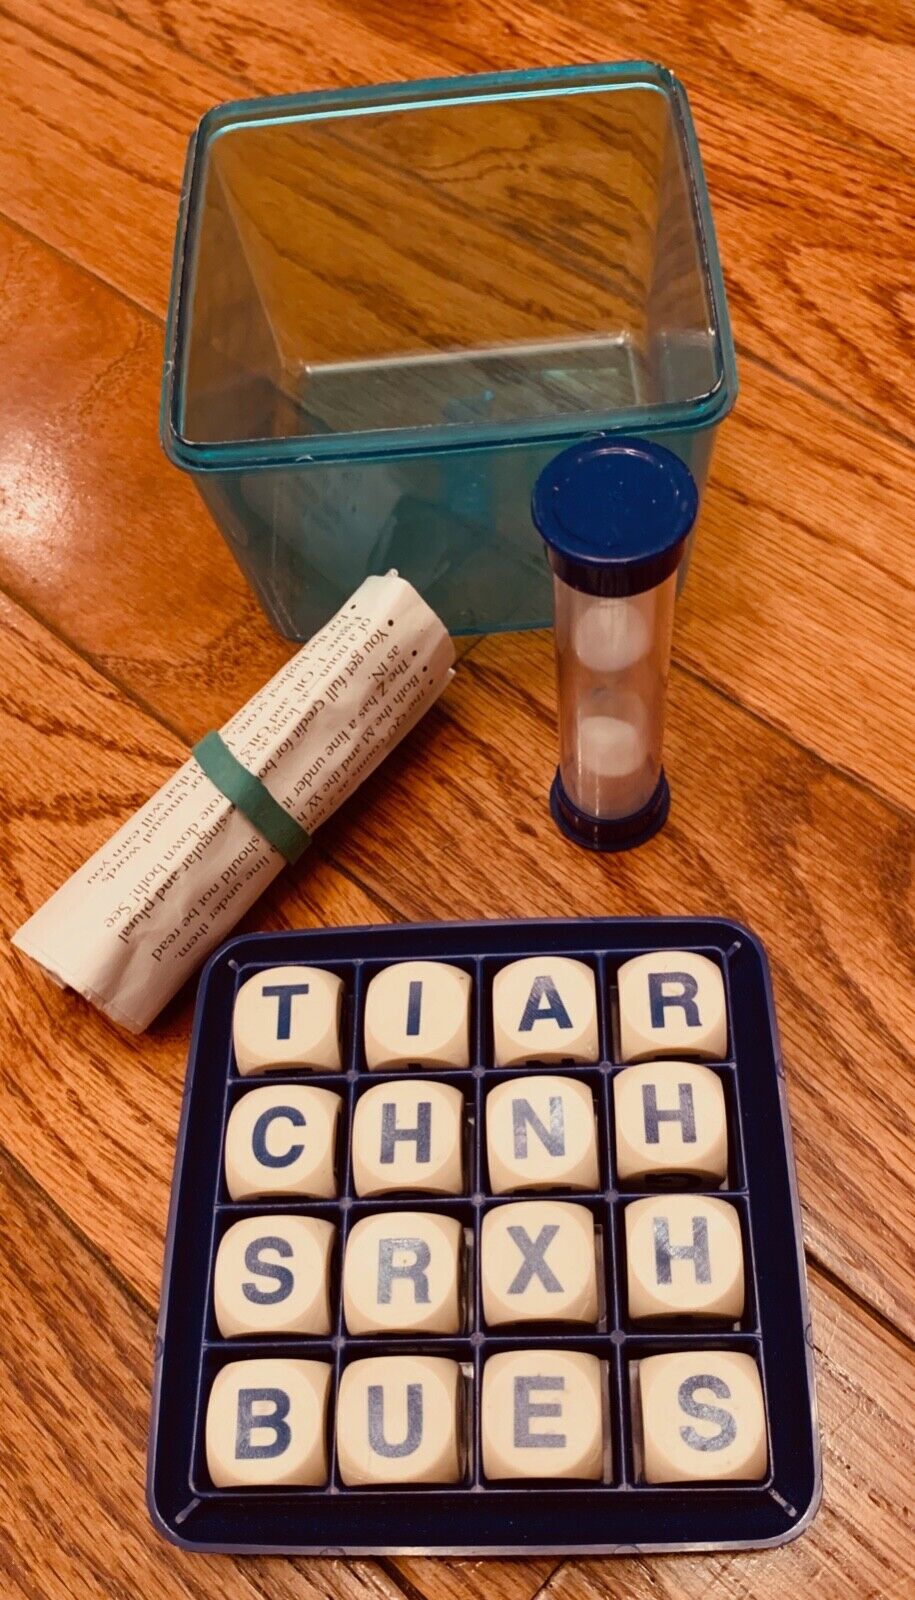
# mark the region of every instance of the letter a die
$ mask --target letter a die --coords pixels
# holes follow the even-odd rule
[[[493,981],[492,1002],[495,1063],[500,1067],[536,1062],[597,1062],[599,1052],[597,1004],[594,972],[586,963],[565,957],[545,955],[521,959],[498,970]]]
[[[488,1170],[492,1193],[497,1195],[527,1190],[563,1188],[592,1191],[599,1187],[599,1166],[594,1100],[590,1085],[578,1079],[545,1073],[501,1082],[487,1096],[485,1109]]]
[[[217,1488],[325,1484],[328,1476],[326,1413],[332,1367],[325,1362],[280,1358],[234,1361],[221,1369],[214,1380],[208,1402],[205,1433],[207,1470]]]
[[[485,1214],[481,1232],[481,1273],[484,1321],[490,1326],[524,1322],[555,1322],[596,1325],[599,1313],[594,1224],[591,1212],[583,1205],[560,1201],[530,1200],[497,1206]]]
[[[280,1068],[295,1067],[327,1072],[341,1070],[340,1025],[343,989],[342,979],[328,970],[304,966],[289,966],[264,970],[247,980],[237,992],[233,1015],[233,1041],[238,1072],[244,1076]]]
[[[650,1483],[745,1480],[758,1481],[766,1476],[768,1464],[767,1434],[761,1382],[755,1360],[747,1353],[725,1350],[694,1350],[648,1357],[638,1364],[643,1466],[642,1477]]]
[[[724,986],[721,970],[711,959],[693,952],[666,951],[638,956],[621,965],[617,974],[621,1055],[623,1063],[636,1062],[669,1055],[718,1060],[724,1059],[727,1049],[727,1022]]]
[[[452,1085],[425,1079],[411,1079],[374,1085],[357,1099],[352,1125],[352,1159],[355,1193],[361,1198],[404,1192],[450,1195],[464,1192],[463,1135],[464,1095]]]
[[[555,1349],[547,1350],[520,1350],[496,1354],[486,1361],[483,1372],[481,1425],[484,1474],[490,1480],[515,1478],[600,1480],[603,1474],[603,1404],[600,1360],[591,1354]]]
[[[344,1369],[340,1382],[337,1407],[337,1451],[341,1480],[348,1486],[400,1483],[457,1483],[462,1475],[461,1412],[461,1370],[457,1362],[446,1358],[415,1355],[358,1359]]]

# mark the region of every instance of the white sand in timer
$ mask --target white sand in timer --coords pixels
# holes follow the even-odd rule
[[[628,815],[649,801],[656,779],[651,760],[644,701],[631,687],[630,671],[651,652],[655,594],[650,592],[627,598],[575,596],[580,606],[572,628],[573,651],[580,671],[603,676],[605,686],[584,696],[576,723],[576,746],[574,762],[579,806],[594,816],[612,819]]]
[[[592,815],[604,818],[625,817],[645,805],[651,797],[657,777],[649,757],[649,741],[643,724],[616,715],[584,715],[578,723],[577,770],[578,804]]]
[[[574,623],[573,649],[583,666],[596,673],[611,673],[625,670],[644,657],[651,649],[654,600],[654,593],[650,592],[629,598],[593,598],[583,605]]]

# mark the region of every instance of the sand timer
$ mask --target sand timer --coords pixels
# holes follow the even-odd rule
[[[554,580],[554,618],[559,710],[559,764],[550,797],[553,817],[565,835],[594,850],[620,850],[642,843],[663,825],[669,808],[669,792],[662,764],[662,744],[677,570],[698,508],[697,488],[688,467],[668,449],[636,438],[603,438],[575,445],[552,460],[536,482],[532,505],[533,521],[545,542]]]

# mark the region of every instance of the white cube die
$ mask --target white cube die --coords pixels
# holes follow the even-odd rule
[[[453,1195],[464,1191],[463,1125],[465,1100],[460,1090],[452,1085],[425,1078],[377,1084],[361,1095],[356,1103],[352,1125],[352,1169],[355,1194],[362,1198],[401,1192]]]
[[[288,1084],[264,1085],[246,1092],[237,1099],[227,1120],[224,1159],[226,1184],[232,1200],[293,1196],[324,1199],[337,1196],[336,1146],[337,1129],[342,1103],[338,1093],[311,1085]]]
[[[221,1488],[240,1488],[324,1485],[328,1480],[327,1410],[332,1370],[327,1362],[281,1358],[262,1358],[233,1362],[221,1368],[212,1385],[207,1406],[205,1440],[207,1467],[214,1486]]]
[[[415,1354],[359,1359],[349,1364],[341,1375],[337,1407],[337,1454],[341,1479],[346,1486],[416,1483],[457,1483],[463,1475],[461,1412],[461,1368],[456,1361],[442,1357]]]
[[[414,1066],[437,1067],[467,1067],[470,1062],[470,1019],[472,982],[469,973],[454,965],[433,961],[411,961],[389,966],[374,976],[367,987],[364,1015],[364,1046],[368,1070],[391,1070]]]
[[[303,966],[289,966],[263,970],[242,984],[236,996],[233,1017],[233,1042],[238,1072],[244,1076],[292,1066],[331,1073],[341,1070],[340,1024],[343,992],[343,979],[326,969]]]
[[[690,1061],[655,1061],[625,1068],[613,1078],[616,1169],[622,1183],[641,1183],[647,1186],[678,1177],[693,1183],[718,1187],[728,1175],[728,1131],[724,1088],[720,1077],[710,1068]]]
[[[638,1364],[643,1478],[650,1484],[764,1479],[769,1465],[764,1401],[758,1368],[751,1354],[727,1350],[692,1350],[648,1357]]]
[[[484,1320],[489,1327],[528,1322],[554,1322],[596,1326],[599,1315],[599,1295],[596,1264],[596,1242],[593,1215],[585,1205],[552,1200],[530,1200],[496,1206],[485,1214],[481,1231],[481,1277]]]
[[[222,1337],[289,1334],[328,1335],[332,1330],[330,1294],[330,1259],[337,1230],[329,1220],[315,1217],[275,1214],[261,1214],[234,1222],[221,1239],[217,1252],[214,1275],[214,1301],[216,1322]]]
[[[404,1333],[457,1334],[462,1324],[461,1265],[464,1233],[459,1220],[446,1214],[397,1210],[364,1216],[351,1226],[346,1245],[343,1272],[344,1319],[349,1334]]]
[[[572,1350],[531,1348],[495,1354],[486,1359],[483,1370],[481,1430],[483,1470],[487,1479],[565,1479],[600,1480],[603,1474],[605,1448],[601,1362],[593,1355]]]
[[[543,1073],[532,1076],[509,1079],[489,1091],[485,1102],[486,1146],[491,1193],[498,1195],[529,1190],[563,1188],[594,1192],[599,1186],[599,1154],[594,1099],[590,1085],[580,1079]]]
[[[685,1056],[700,1059],[722,1060],[726,1055],[728,1034],[725,993],[721,969],[710,958],[693,952],[665,951],[641,955],[622,964],[617,973],[621,1059],[627,1063],[668,1056]]]
[[[502,967],[495,975],[492,988],[492,1012],[495,1066],[512,1066],[535,1062],[597,1062],[600,1053],[595,973],[587,963],[562,956],[544,955],[522,959]]]
[[[727,1201],[694,1194],[668,1194],[632,1201],[625,1208],[625,1223],[628,1313],[632,1319],[710,1317],[732,1322],[742,1317],[745,1292],[743,1248],[740,1219],[736,1207]]]

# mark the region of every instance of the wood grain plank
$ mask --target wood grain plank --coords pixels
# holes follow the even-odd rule
[[[187,478],[166,465],[155,437],[160,331],[154,321],[46,247],[0,221],[0,337],[6,381],[0,393],[0,425],[6,438],[0,470],[0,583],[91,656],[190,742],[236,710],[280,665],[290,649],[272,633]],[[675,655],[748,707],[901,805],[912,804],[910,750],[915,747],[915,706],[909,690],[912,599],[908,506],[909,451],[752,366],[736,414],[722,431],[688,585],[678,615]],[[42,322],[44,360],[34,361],[33,318]],[[833,642],[836,631],[848,643],[837,662]]]
[[[915,750],[915,698],[912,694],[912,637],[915,626],[915,547],[908,501],[913,454],[904,444],[876,437],[866,426],[756,366],[747,365],[738,409],[718,437],[710,487],[700,516],[695,556],[677,613],[674,657],[832,764],[852,774],[901,807],[914,809],[912,763]]]
[[[852,164],[845,145],[813,127],[799,142],[792,119],[742,97],[721,80],[714,89],[698,85],[694,99],[739,338],[747,350],[911,439],[915,401],[903,373],[913,334],[906,271],[906,219],[914,207],[915,177],[869,149],[858,149]],[[9,0],[0,28],[14,89],[0,138],[0,179],[10,215],[161,315],[167,290],[170,247],[184,139],[207,104],[258,88],[180,49],[169,32],[138,30],[122,8],[103,16],[85,0],[75,11],[61,1]],[[529,61],[576,49],[611,56],[623,47],[610,28],[561,25],[551,14],[511,12],[517,53]],[[451,47],[415,8],[398,8],[395,28],[404,45],[403,73],[410,74],[410,39],[418,38],[425,61],[437,44],[452,62]],[[301,88],[334,82],[335,57],[322,58],[320,30],[315,32],[305,68],[299,55],[292,58]],[[352,42],[350,80],[374,77],[371,36],[360,32]],[[72,204],[74,183],[93,192],[92,212]],[[380,33],[390,40],[392,24],[374,16]]]
[[[915,1558],[908,1479],[915,1446],[915,1417],[910,1398],[915,1365],[911,1348],[849,1304],[834,1286],[814,1272],[810,1281],[824,1469],[824,1503],[811,1529],[787,1548],[736,1555],[575,1561],[564,1564],[540,1593],[539,1600],[663,1600],[738,1600],[770,1594],[805,1596],[807,1600],[895,1600],[901,1600],[915,1590]]]
[[[177,1014],[143,1042],[127,1040],[81,1003],[49,989],[6,951],[8,966],[3,982],[5,1036],[12,1042],[2,1086],[2,1115],[7,1137],[22,1158],[144,1298],[154,1296],[169,1164],[179,1093],[186,1015]],[[25,799],[25,806],[4,804],[3,815],[17,815],[24,836],[4,839],[4,856],[29,876],[7,880],[16,892],[10,921],[35,902],[71,863],[67,855],[82,856],[110,827],[118,806],[137,803],[174,760],[174,742],[62,649],[6,608],[2,617],[9,658],[2,662],[2,681],[21,691],[8,695],[4,710],[11,725],[1,746],[19,753],[12,799]],[[446,751],[431,769],[432,790],[440,802],[430,810],[435,827],[449,836],[451,872],[459,874],[476,903],[471,907],[448,895],[448,912],[519,911],[537,903],[542,911],[656,909],[659,863],[646,852],[629,862],[599,863],[588,892],[582,893],[580,858],[575,857],[576,876],[542,870],[549,856],[549,837],[537,816],[523,822],[518,842],[530,849],[537,886],[535,900],[529,879],[520,874],[517,848],[502,863],[491,855],[482,875],[469,867],[474,816],[453,780],[462,767]],[[488,815],[492,838],[505,826],[518,792],[518,774],[491,736],[496,716],[502,715],[502,730],[517,725],[518,748],[535,752],[534,780],[546,782],[552,758],[542,731],[548,724],[546,691],[527,708],[527,722],[519,714],[512,662],[499,659],[504,649],[523,652],[541,645],[534,662],[546,675],[550,664],[543,640],[494,641],[480,648],[481,678],[493,679],[489,703],[480,705],[479,765],[466,781]],[[823,1170],[836,1162],[845,1170],[844,1198],[849,1211],[861,1205],[836,1130],[836,1084],[813,1102],[802,1084],[803,1115],[798,1116],[798,1075],[792,1071],[791,1086],[796,1128],[802,1135],[802,1176],[805,1200],[820,1191],[824,1172],[811,1162],[824,1126],[830,1126],[828,1149],[820,1149]],[[397,836],[396,813],[417,793],[416,775],[402,757],[394,757],[394,782],[400,794],[393,826],[381,815],[368,831],[370,849],[359,858],[363,869],[377,870],[371,846],[384,848],[388,883],[392,879],[390,841]],[[398,868],[421,916],[448,892],[434,886],[443,855],[435,848],[417,851],[411,836],[412,867]],[[680,874],[692,892],[669,909],[699,909],[714,879],[714,863],[687,837],[690,866]],[[810,1039],[795,1033],[806,999],[794,996],[796,978],[780,959],[776,982],[788,992],[790,1024],[785,1030],[790,1068],[810,1046]],[[836,1547],[845,1547],[852,1572],[874,1561],[871,1504],[863,1529],[835,1531]],[[859,960],[879,961],[865,975],[866,982],[895,1000],[881,957],[886,936],[875,941],[873,919]],[[509,1595],[532,1594],[543,1573],[512,1562],[495,1590]],[[49,750],[63,775],[64,791],[35,797],[35,769]],[[413,1561],[406,1573],[426,1593],[438,1593],[438,1566]],[[853,1064],[857,1074],[899,1070],[890,1050],[882,1050],[879,1065],[872,1049]],[[887,1158],[868,1138],[859,1148],[862,1183]],[[341,918],[377,914],[371,906],[335,906],[332,886],[321,893],[321,905]],[[468,1568],[452,1562],[444,1570],[445,1593],[460,1593]],[[856,1375],[850,1406],[860,1405],[861,1374],[875,1369],[865,1346],[863,1364],[851,1369]],[[867,811],[879,809],[865,796],[858,819],[863,834],[874,833]],[[852,1052],[858,1043],[844,1014],[838,1022]],[[688,744],[671,767],[682,786]],[[896,1244],[882,1235],[873,1243],[889,1260]],[[820,979],[827,958],[815,949],[812,980]],[[447,717],[442,715],[436,741],[453,733]],[[292,918],[299,920],[298,896],[283,904]],[[818,815],[807,814],[805,834],[816,835]],[[705,1580],[733,1570],[718,1560]],[[815,1244],[816,1204],[805,1216]],[[879,1127],[878,1113],[869,1112],[867,1123],[871,1133]],[[37,716],[33,701],[41,688],[46,702]],[[489,1586],[488,1564],[472,1578]],[[802,798],[802,778],[795,777],[794,798]],[[851,921],[860,915],[860,905],[845,908]],[[840,893],[831,915],[843,919]],[[491,785],[497,792],[495,807],[485,797]],[[808,1552],[817,1530],[797,1548]],[[680,788],[680,804],[688,808],[690,795]],[[388,790],[375,799],[383,814]],[[478,669],[470,662],[463,670],[465,680]],[[751,851],[746,868],[751,875],[757,864]],[[766,1571],[761,1569],[759,1593],[765,1594]],[[807,953],[801,944],[797,964],[804,966]],[[820,817],[834,813],[828,797]],[[861,992],[857,979],[853,986],[852,1005]],[[866,1230],[873,1228],[873,1214],[863,1217]],[[69,709],[65,718],[53,712],[63,704]],[[764,897],[771,887],[763,881],[759,890]],[[875,1085],[885,1096],[886,1078]],[[674,854],[684,852],[683,834]],[[785,1024],[785,994],[779,994]],[[703,769],[693,779],[707,781]],[[833,960],[834,938],[826,955]],[[886,1189],[877,1198],[883,1208]],[[828,1563],[840,1558],[831,1550]]]
[[[46,7],[11,0],[0,11],[0,57],[3,61],[6,114],[0,140],[0,187],[7,214],[161,315],[167,294],[179,190],[187,141],[198,119],[213,101],[243,97],[250,91],[242,81],[209,65],[204,69],[165,40],[134,30],[123,12],[111,17],[87,5],[74,8],[55,0]]]
[[[496,12],[482,0],[471,0],[448,13],[446,29],[433,8],[416,8],[416,15],[378,0],[338,0],[337,19],[344,10],[348,27],[358,21],[370,28],[377,47],[404,51],[443,44],[448,49],[453,71],[482,71],[497,61],[506,66],[565,60],[628,59],[662,60],[690,85],[701,85],[718,98],[732,92],[745,104],[771,108],[800,131],[814,127],[856,147],[869,144],[889,162],[908,156],[915,105],[915,29],[907,7],[856,0],[837,6],[817,0],[748,0],[739,6],[672,4],[661,10],[649,0],[618,0],[611,9],[594,0],[504,0]],[[218,62],[224,50],[212,11],[203,5],[191,22],[177,0],[161,0],[182,37]],[[231,0],[235,61],[257,74],[257,41],[246,27],[238,0]],[[148,17],[157,0],[140,0]]]
[[[153,1294],[165,1207],[168,1163],[179,1091],[177,1056],[182,1053],[187,1017],[178,1017],[141,1044],[126,1040],[83,1005],[50,989],[18,961],[3,984],[8,1038],[14,1042],[3,1084],[3,1123],[15,1149],[133,1283]],[[109,686],[7,606],[1,638],[7,645],[1,680],[12,687],[3,709],[9,722],[1,745],[15,754],[13,804],[5,803],[2,815],[18,817],[23,834],[5,839],[5,857],[29,873],[23,881],[11,873],[12,921],[46,892],[49,885],[109,829],[119,803],[137,804],[175,759],[173,740],[121,700]],[[517,852],[502,864],[490,854],[482,885],[465,857],[473,852],[475,808],[468,808],[453,779],[462,767],[445,753],[431,768],[433,826],[448,836],[452,872],[460,872],[475,906],[448,905],[448,911],[527,910],[537,901],[543,910],[613,909],[614,887],[628,909],[652,909],[658,890],[649,853],[598,872],[587,895],[564,874],[543,872],[550,839],[536,817],[527,836],[539,897],[520,873]],[[465,781],[489,818],[493,838],[506,824],[518,793],[518,772],[491,738],[497,719],[537,761],[534,780],[546,782],[552,759],[542,730],[549,727],[547,690],[520,716],[514,662],[500,659],[502,652],[535,651],[530,679],[542,685],[550,669],[544,640],[495,641],[480,648],[481,671],[469,663],[462,675],[492,681],[488,702],[476,687],[478,770]],[[390,842],[398,830],[379,818],[389,880],[401,873],[421,916],[444,894],[436,884],[446,840],[426,855],[411,844],[412,865],[391,870]],[[394,756],[392,776],[403,806],[417,795],[418,765],[412,776],[405,756]],[[51,752],[62,790],[35,797],[35,772]],[[711,864],[690,838],[691,886],[707,894]],[[521,1564],[510,1564],[510,1594],[540,1581]],[[320,902],[340,918],[372,914],[371,908],[337,909],[329,893]],[[813,1128],[836,1120],[827,1096]],[[438,714],[435,743],[452,732],[447,715]],[[869,1176],[879,1156],[870,1142],[862,1149]],[[835,1161],[838,1147],[832,1130],[825,1160]],[[860,1197],[847,1184],[844,1203],[856,1208]],[[870,926],[867,957],[881,955]],[[877,1237],[875,1244],[890,1258],[895,1244]],[[884,983],[883,968],[866,974],[867,983]],[[492,884],[500,871],[514,874],[514,883]],[[359,860],[377,870],[371,847]],[[858,1042],[839,1018],[850,1049]],[[805,1180],[818,1188],[822,1175],[815,1170]],[[431,1581],[434,1575],[412,1568],[418,1580]],[[790,974],[779,964],[779,983],[788,983]],[[299,920],[297,900],[283,904]],[[888,1050],[880,1064],[897,1070]],[[367,830],[377,849],[378,823]],[[383,813],[388,787],[375,801]],[[815,834],[817,818],[807,816],[808,830]],[[855,1070],[874,1070],[865,1058]]]
[[[626,856],[601,859],[559,841],[545,803],[556,757],[551,641],[536,634],[488,639],[468,658],[427,732],[420,791],[412,765],[401,778],[396,753],[373,782],[357,815],[331,820],[324,843],[370,890],[381,886],[406,917],[715,913],[737,917],[764,937],[772,960],[798,1157],[806,1237],[816,1256],[901,1327],[915,1329],[915,1262],[910,1233],[913,1152],[915,992],[912,982],[913,820],[895,812],[680,669],[672,672],[666,761],[674,794],[670,823],[651,844]],[[402,836],[409,816],[409,850],[391,850],[391,840]]]
[[[191,743],[211,726],[218,726],[287,660],[291,648],[271,630],[187,476],[168,467],[157,441],[157,413],[162,334],[160,325],[98,281],[6,224],[0,224],[0,328],[6,380],[0,391],[4,451],[0,476],[3,582],[114,675],[124,679]],[[43,359],[35,360],[34,328],[42,326]]]
[[[403,1556],[393,1562],[399,1581],[431,1600],[468,1600],[468,1595],[478,1595],[488,1600],[532,1600],[560,1564],[559,1558],[525,1558],[497,1560],[486,1558],[452,1558]]]

